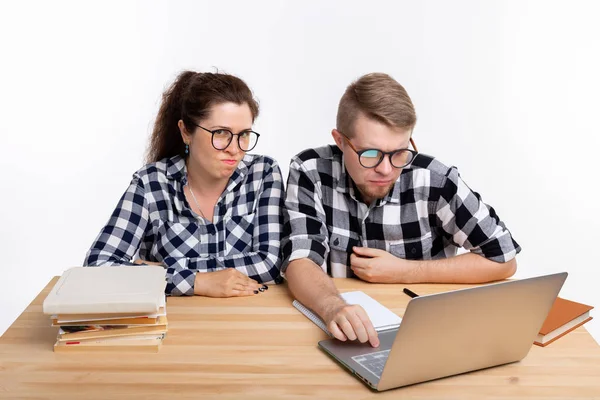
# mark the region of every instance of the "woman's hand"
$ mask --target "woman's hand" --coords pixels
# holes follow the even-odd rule
[[[194,288],[194,294],[210,297],[226,297],[249,296],[256,294],[265,290],[268,287],[259,283],[233,268],[228,268],[220,271],[201,273],[196,273]]]
[[[133,261],[134,264],[141,265],[150,265],[163,266],[163,264],[159,262],[154,262],[146,261],[141,259],[137,259]]]

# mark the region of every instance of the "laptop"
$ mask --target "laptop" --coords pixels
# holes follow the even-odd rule
[[[497,283],[436,294],[420,296],[410,300],[399,328],[378,333],[381,345],[377,348],[357,342],[342,342],[335,339],[328,339],[319,342],[318,346],[374,390],[381,391],[518,361],[527,355],[567,276],[566,272]]]

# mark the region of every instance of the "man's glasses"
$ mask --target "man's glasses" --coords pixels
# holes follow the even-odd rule
[[[342,135],[352,149],[356,152],[359,157],[359,163],[365,168],[375,168],[381,163],[386,155],[389,157],[391,165],[396,168],[403,168],[410,164],[414,159],[418,153],[416,146],[412,138],[410,138],[410,143],[415,150],[407,149],[399,149],[388,153],[378,149],[367,149],[358,151],[351,142],[349,138],[342,134]]]
[[[260,136],[258,133],[250,130],[243,131],[237,134],[235,134],[226,129],[217,129],[212,131],[192,122],[196,126],[212,134],[211,142],[213,147],[218,150],[225,150],[231,143],[234,136],[237,136],[237,140],[240,150],[247,152],[252,150],[256,145]]]

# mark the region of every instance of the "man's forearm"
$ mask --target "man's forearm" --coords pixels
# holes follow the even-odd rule
[[[473,253],[467,253],[454,257],[437,260],[400,260],[404,263],[409,263],[410,268],[408,273],[402,269],[398,269],[398,273],[392,277],[392,282],[415,283],[482,283],[505,279],[513,275],[516,271],[516,258],[504,263],[500,263],[492,261]]]
[[[315,263],[308,259],[299,259],[291,262],[287,268],[285,273],[289,289],[294,297],[305,306],[317,313],[322,319],[327,320],[327,315],[337,308],[345,304],[344,300],[339,296],[339,292],[335,286],[332,279],[326,274]]]

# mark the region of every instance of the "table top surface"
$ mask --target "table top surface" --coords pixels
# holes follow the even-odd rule
[[[53,278],[49,283],[0,339],[0,398],[23,399],[58,398],[62,399],[173,398],[218,398],[245,399],[285,398],[337,398],[350,399],[416,397],[424,399],[539,398],[600,398],[600,348],[583,326],[543,348],[534,345],[526,358],[519,362],[379,393],[368,388],[319,349],[316,343],[328,336],[292,306],[292,299],[285,285],[272,286],[264,293],[253,297],[218,299],[202,297],[172,297],[167,300],[168,335],[158,353],[109,352],[79,353],[54,353],[53,348],[58,328],[50,326],[50,318],[42,313],[42,302],[57,278]],[[399,315],[403,315],[410,298],[402,293],[402,287],[409,287],[421,295],[467,287],[471,285],[396,285],[370,284],[352,279],[334,279],[340,291],[362,290]]]

